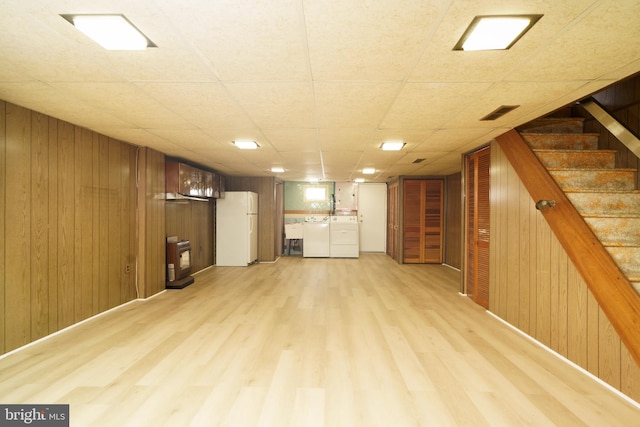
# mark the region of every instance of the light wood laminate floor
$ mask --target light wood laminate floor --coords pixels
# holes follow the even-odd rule
[[[458,292],[459,272],[439,265],[399,265],[384,254],[366,254],[357,259],[309,259],[286,257],[273,264],[212,268],[196,276],[195,284],[182,290],[171,290],[148,300],[133,302],[0,360],[0,403],[70,403],[71,426],[364,426],[640,426],[639,409],[514,332]]]

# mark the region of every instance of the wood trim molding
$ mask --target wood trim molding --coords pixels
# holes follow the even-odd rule
[[[517,131],[511,130],[495,139],[517,173],[533,199],[533,203],[539,200],[555,200],[555,207],[540,211],[585,281],[603,311],[638,365],[640,366],[640,336],[637,332],[640,328],[640,297],[625,276],[575,208]]]

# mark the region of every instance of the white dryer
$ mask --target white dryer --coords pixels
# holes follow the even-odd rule
[[[359,224],[357,216],[338,216],[331,216],[330,241],[330,257],[335,258],[359,258]]]

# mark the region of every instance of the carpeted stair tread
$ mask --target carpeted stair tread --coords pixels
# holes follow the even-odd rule
[[[613,217],[597,216],[583,216],[585,221],[604,246],[619,247],[640,246],[640,215],[625,217],[617,216]]]
[[[624,247],[620,246],[605,246],[606,249],[620,268],[628,278],[633,277],[640,277],[640,246],[628,246]]]
[[[534,149],[533,151],[544,166],[548,168],[558,168],[562,167],[566,168],[615,169],[615,160],[616,150],[573,150],[563,149],[559,150],[553,149]]]
[[[627,217],[640,215],[640,192],[636,191],[612,191],[604,192],[598,191],[589,192],[585,191],[569,191],[565,192],[570,201],[583,216],[620,216]]]
[[[546,134],[536,133],[521,133],[522,137],[532,149],[546,149],[585,150],[598,150],[598,134],[587,133],[573,134],[562,134],[550,133]]]
[[[548,168],[548,171],[562,189],[566,191],[586,188],[606,190],[635,190],[635,175],[636,171],[632,169],[585,169],[563,168]]]

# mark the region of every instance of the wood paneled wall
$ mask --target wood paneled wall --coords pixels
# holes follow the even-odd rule
[[[177,201],[166,201],[166,236],[178,236],[179,240],[189,240],[192,250],[192,273],[199,271],[214,264],[214,201],[175,200]]]
[[[560,244],[551,231],[544,218],[535,208],[534,202],[496,142],[491,144],[491,196],[490,295],[489,309],[498,316],[636,400],[640,400],[640,368],[630,356]]]
[[[445,184],[444,233],[444,263],[450,266],[458,269],[462,269],[462,230],[463,226],[462,217],[462,176],[460,172],[446,177]]]
[[[140,148],[138,159],[139,176],[138,189],[139,220],[138,235],[138,275],[140,297],[147,298],[165,289],[166,285],[166,237],[165,188],[165,155],[149,148]]]
[[[136,298],[136,148],[57,119],[0,100],[0,196],[3,202],[0,208],[0,352],[7,352],[91,316]]]
[[[284,213],[283,197],[277,195],[277,191],[283,192],[283,185],[276,185],[276,180],[272,177],[244,177],[226,176],[226,187],[227,191],[252,191],[258,193],[258,208],[259,212],[258,227],[258,262],[271,262],[275,261],[277,257],[281,255],[284,229],[283,223],[280,219]]]

